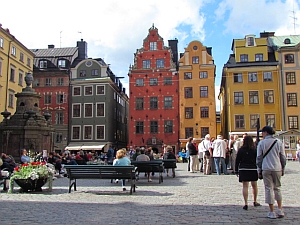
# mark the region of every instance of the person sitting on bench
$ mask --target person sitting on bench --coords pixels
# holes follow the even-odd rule
[[[145,148],[142,147],[140,151],[141,154],[137,156],[136,161],[150,161],[150,158],[146,155],[145,154]],[[147,172],[148,178],[148,182],[152,182],[152,180],[150,178],[150,172]]]
[[[113,162],[113,166],[126,166],[130,165],[131,161],[126,157],[125,158],[126,154],[126,150],[122,149],[120,150],[118,150],[116,154],[116,158]],[[122,185],[123,191],[126,191],[125,184],[125,179],[122,179]]]

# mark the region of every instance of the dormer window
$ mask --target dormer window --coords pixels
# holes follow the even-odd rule
[[[291,40],[288,38],[287,37],[284,41],[284,44],[291,44]]]
[[[58,60],[58,67],[61,68],[65,68],[66,66],[66,60],[62,59]]]
[[[285,62],[286,63],[294,63],[294,55],[292,54],[286,54],[285,56],[284,54]]]
[[[255,40],[254,35],[249,36],[251,35],[247,36],[246,37],[246,47],[253,46],[257,45],[255,44]]]
[[[39,63],[39,67],[42,68],[47,68],[47,61],[45,60],[41,60]]]

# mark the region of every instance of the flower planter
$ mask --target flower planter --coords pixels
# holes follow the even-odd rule
[[[21,188],[23,192],[34,191],[42,191],[42,186],[47,183],[47,178],[43,178],[34,180],[30,179],[16,179],[14,180]]]

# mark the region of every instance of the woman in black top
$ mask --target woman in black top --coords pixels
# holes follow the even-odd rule
[[[257,202],[257,196],[258,192],[257,183],[258,178],[256,162],[256,156],[257,154],[252,137],[250,136],[245,136],[244,140],[243,141],[243,145],[238,151],[236,161],[235,169],[236,173],[239,177],[239,182],[243,182],[243,191],[242,191],[244,199],[245,204],[243,208],[245,210],[249,209],[248,208],[248,203],[247,205],[248,197],[248,192],[249,182],[251,182],[253,196],[254,202],[253,200],[253,205],[256,207],[261,205]]]

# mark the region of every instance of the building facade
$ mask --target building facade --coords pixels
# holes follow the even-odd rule
[[[147,37],[143,41],[143,47],[137,50],[134,56],[134,64],[130,67],[129,74],[130,91],[129,130],[129,145],[134,146],[140,146],[151,147],[156,152],[163,152],[163,145],[171,145],[176,153],[179,146],[179,111],[178,98],[179,92],[177,68],[177,62],[178,58],[177,51],[177,40],[169,40],[169,47],[165,46],[163,39],[158,33],[158,29],[153,25],[149,30]]]
[[[28,72],[32,73],[33,69],[33,62],[34,54],[10,33],[9,29],[4,29],[0,24],[0,100],[0,113],[6,110],[12,114],[16,111],[16,99],[15,94],[19,93],[26,85],[24,80],[25,76]]]
[[[33,87],[41,96],[40,101],[40,107],[43,114],[50,114],[50,121],[55,131],[53,134],[54,148],[55,151],[60,152],[64,150],[68,143],[68,135],[69,113],[70,96],[69,92],[70,88],[69,84],[70,76],[70,70],[75,60],[79,61],[87,58],[86,54],[87,44],[82,40],[77,42],[77,47],[61,48],[57,48],[53,45],[48,45],[48,49],[32,49],[32,52],[35,53],[34,64],[34,70],[33,74],[34,78]]]
[[[216,114],[215,91],[215,71],[216,67],[213,60],[211,49],[205,46],[199,41],[192,41],[185,49],[185,51],[179,61],[179,84],[180,126],[180,137],[181,147],[185,147],[188,138],[193,137],[199,140],[205,137],[206,133],[216,137]]]
[[[128,139],[128,122],[129,101],[125,89],[120,81],[121,77],[116,77],[105,62],[100,58],[96,59],[88,59],[80,61],[71,70],[70,90],[71,90],[70,114],[69,121],[69,144],[66,149],[72,151],[84,150],[95,151],[104,150],[106,152],[110,144],[117,148],[127,147]]]
[[[234,39],[232,45],[233,54],[230,55],[228,62],[224,65],[223,70],[219,98],[221,102],[221,111],[222,133],[227,139],[230,134],[235,134],[242,135],[244,132],[256,137],[257,123],[258,117],[260,121],[260,126],[268,125],[279,131],[283,129],[282,122],[282,104],[279,68],[278,62],[275,57],[275,54],[268,44],[268,38],[275,35],[273,32],[264,32],[257,38],[253,35],[248,35],[241,39]]]

